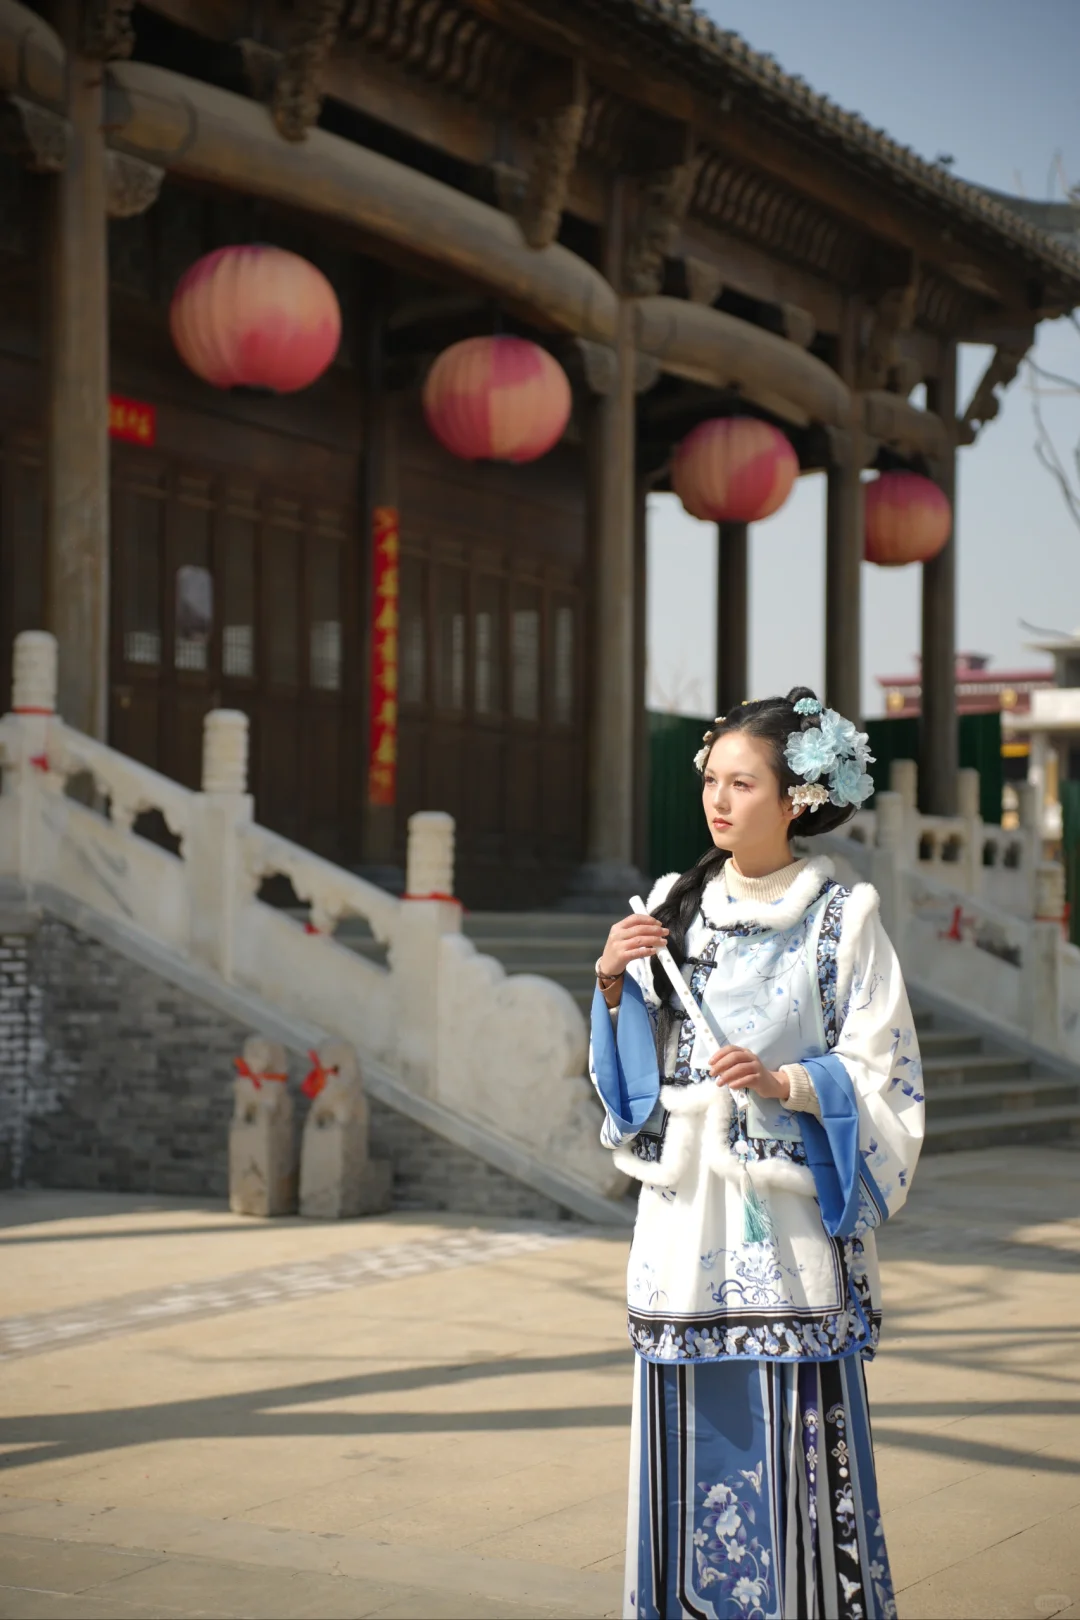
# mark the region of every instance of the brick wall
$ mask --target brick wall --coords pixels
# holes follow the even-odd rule
[[[60,920],[27,918],[17,927],[9,915],[0,925],[0,1184],[224,1197],[227,1193],[227,1138],[232,1105],[233,1060],[252,1031]],[[542,1219],[558,1218],[558,1205],[386,1106],[372,1101],[372,1152],[393,1163],[395,1207]],[[294,1062],[290,1076],[300,1125],[307,1105],[297,1090],[302,1071]]]

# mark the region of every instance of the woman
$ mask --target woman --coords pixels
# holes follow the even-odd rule
[[[642,1189],[628,1271],[629,1330],[636,1353],[625,1607],[626,1616],[883,1620],[896,1610],[878,1505],[863,1365],[875,1349],[880,1321],[874,1228],[904,1203],[924,1131],[918,1047],[904,986],[870,886],[841,887],[827,858],[794,860],[789,838],[833,830],[872,792],[866,736],[802,687],[783,697],[748,703],[716,721],[696,759],[713,847],[689,872],[660,879],[648,899],[649,916],[630,916],[613,926],[597,967],[591,1070],[606,1111],[602,1140]],[[712,1054],[678,1004],[656,951],[666,942],[721,1048]]]

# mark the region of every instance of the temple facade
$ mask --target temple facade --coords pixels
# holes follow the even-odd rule
[[[33,7],[0,0],[0,275],[0,671],[18,630],[46,627],[60,638],[63,717],[189,787],[197,784],[202,719],[211,707],[241,709],[250,717],[258,819],[343,865],[390,877],[403,863],[406,818],[420,808],[456,817],[458,893],[474,907],[515,907],[625,893],[645,862],[644,531],[647,493],[668,488],[672,448],[703,418],[758,415],[784,430],[804,470],[827,472],[826,699],[848,715],[859,712],[863,469],[914,468],[955,496],[955,455],[996,412],[1037,326],[1080,303],[1075,219],[1031,214],[916,157],[676,0],[66,0]],[[212,389],[184,367],[169,337],[168,306],[180,275],[212,248],[251,241],[290,247],[320,267],[338,293],[345,329],[336,362],[309,390],[279,397]],[[433,358],[460,338],[498,332],[526,335],[556,354],[574,386],[571,422],[558,448],[530,466],[458,461],[431,438],[419,397]],[[923,571],[920,790],[926,812],[951,813],[956,789],[955,536]],[[400,591],[394,792],[371,794],[375,533],[389,511],[400,540]],[[747,693],[747,529],[719,528],[718,710]],[[970,402],[955,397],[959,342],[991,344],[994,358]]]

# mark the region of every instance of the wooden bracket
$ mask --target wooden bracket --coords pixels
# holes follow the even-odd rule
[[[706,260],[691,256],[686,256],[683,261],[688,296],[691,302],[711,307],[719,295],[723,285],[723,273],[718,267]]]
[[[577,61],[563,65],[562,71],[538,81],[526,95],[526,108],[536,119],[535,144],[532,159],[517,195],[505,189],[499,198],[502,205],[504,195],[528,245],[540,251],[557,239],[571,179],[576,164],[588,108],[588,88],[583,65]]]
[[[130,58],[135,42],[135,35],[131,20],[134,0],[83,0],[79,45],[84,55],[100,62]]]
[[[808,349],[813,341],[817,330],[816,323],[809,311],[795,304],[784,302],[780,307],[784,335],[804,350]]]
[[[282,52],[247,37],[235,40],[234,48],[239,55],[242,74],[254,99],[266,103],[271,100],[281,67]]]
[[[0,98],[0,151],[16,157],[30,170],[41,173],[55,173],[66,169],[71,145],[71,129],[67,118],[14,94]]]
[[[917,271],[914,267],[906,285],[892,287],[884,292],[874,308],[870,327],[860,360],[858,384],[862,389],[875,390],[886,388],[901,359],[899,339],[912,325],[915,317],[919,286]]]
[[[106,153],[107,181],[107,217],[117,219],[135,217],[147,211],[157,200],[164,177],[164,169],[139,158],[111,149]]]
[[[957,426],[957,436],[959,444],[968,445],[974,443],[981,429],[998,415],[1001,407],[1001,399],[997,390],[1007,388],[1015,378],[1033,340],[1034,333],[1027,333],[1027,340],[1009,347],[1001,346],[996,348]]]
[[[704,156],[693,152],[692,134],[686,131],[685,156],[681,162],[646,176],[641,185],[639,216],[627,245],[624,274],[626,291],[635,296],[652,296],[662,289],[665,259],[674,255],[678,246],[681,229],[691,201]]]
[[[346,0],[304,0],[299,7],[293,34],[285,51],[273,89],[271,104],[272,116],[279,133],[286,139],[295,142],[303,141],[317,122],[322,105],[324,68],[337,39]]]

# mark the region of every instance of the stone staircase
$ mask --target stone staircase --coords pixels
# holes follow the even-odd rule
[[[927,1151],[943,1151],[1080,1137],[1080,1079],[1062,1069],[1058,1072],[999,1037],[986,1035],[950,1015],[942,1015],[921,1004],[916,992],[913,1005],[922,1053],[927,1101]]]
[[[928,1102],[927,1151],[936,1152],[1080,1136],[1080,1079],[1065,1072],[1055,1073],[1002,1038],[981,1033],[976,1027],[932,1010],[914,994],[913,1000],[923,1057]],[[558,912],[466,913],[464,930],[480,950],[498,959],[508,973],[537,973],[565,986],[588,1019],[594,982],[593,966],[602,949],[612,919],[601,915]],[[382,960],[380,948],[363,926],[352,922],[340,928],[337,937],[373,960]]]

